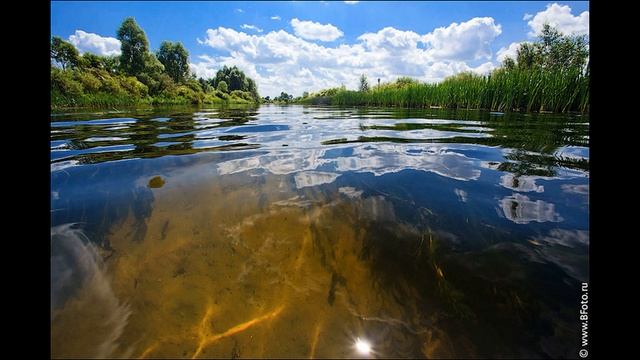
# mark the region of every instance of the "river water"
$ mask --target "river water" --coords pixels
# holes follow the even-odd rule
[[[589,281],[589,118],[582,115],[508,114],[473,111],[375,109],[268,105],[256,107],[167,108],[51,114],[51,348],[53,357],[228,357],[351,357],[577,357],[580,335],[578,315],[582,283]]]

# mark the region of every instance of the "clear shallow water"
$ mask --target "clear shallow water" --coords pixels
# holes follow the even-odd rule
[[[589,118],[585,117],[432,110],[371,109],[289,106],[262,106],[258,108],[176,108],[122,112],[51,114],[52,303],[51,308],[52,353],[54,357],[545,357],[577,357],[579,334],[577,315],[581,282],[588,281]],[[357,339],[367,339],[373,348],[370,354],[359,353],[354,345]]]

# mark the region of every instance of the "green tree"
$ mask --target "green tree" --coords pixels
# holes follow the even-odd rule
[[[260,97],[258,93],[257,87],[254,80],[246,76],[245,81],[244,91],[246,91],[250,93],[253,99],[257,101]]]
[[[538,44],[543,61],[542,65],[546,68],[556,69],[569,68],[577,68],[582,69],[586,63],[586,60],[589,54],[588,49],[588,42],[586,36],[565,36],[548,24],[544,24],[540,37],[540,41]]]
[[[117,73],[120,68],[120,56],[119,56],[113,55],[115,56],[107,56],[102,58],[104,69],[110,73],[114,74]]]
[[[585,66],[589,55],[588,44],[588,40],[586,36],[566,36],[548,24],[544,24],[540,35],[537,42],[533,43],[522,43],[517,51],[516,64],[512,64],[513,60],[506,58],[504,65],[507,69],[515,67],[523,69],[530,69],[563,70],[578,69],[582,70]]]
[[[280,96],[279,96],[273,99],[277,101],[287,102],[291,101],[293,99],[293,95],[288,94],[285,92],[281,92]]]
[[[165,73],[164,65],[157,59],[155,55],[151,53],[147,53],[144,57],[144,63],[142,72],[137,75],[137,78],[148,87],[149,94],[156,95],[164,91],[164,90],[173,88],[175,84],[173,82],[170,76]]]
[[[222,92],[227,93],[229,89],[228,90],[228,86],[226,82],[227,81],[222,80],[220,81],[219,81],[217,86],[217,90]]]
[[[63,69],[72,68],[77,67],[80,61],[80,57],[78,52],[76,48],[72,44],[65,41],[61,37],[54,36],[51,41],[50,55],[52,59],[61,65]]]
[[[519,68],[530,69],[537,65],[541,63],[540,54],[536,45],[531,43],[522,43],[519,48],[517,52],[517,65]]]
[[[168,75],[177,83],[183,83],[189,76],[188,52],[180,42],[175,43],[164,41],[157,53],[158,60],[163,64]]]
[[[229,91],[240,90],[245,91],[249,90],[245,88],[246,84],[246,77],[244,73],[235,66],[229,67],[225,65],[225,66],[216,73],[216,85],[221,81],[225,81],[227,83]]]
[[[360,78],[359,91],[363,92],[367,92],[369,90],[369,86],[367,78],[363,73]]]
[[[149,44],[144,31],[140,28],[132,17],[127,17],[117,31],[117,37],[121,44],[121,50],[120,63],[125,73],[136,76],[135,75],[141,74],[144,69],[148,54]]]
[[[80,59],[80,63],[82,67],[87,68],[95,68],[102,69],[103,67],[103,62],[102,57],[99,56],[94,54],[90,53],[87,52],[82,55]]]
[[[212,90],[212,88],[208,80],[205,79],[201,77],[197,79],[198,82],[205,93],[210,93]]]
[[[514,69],[516,65],[514,60],[512,58],[508,57],[506,57],[503,62],[503,67],[507,69]]]

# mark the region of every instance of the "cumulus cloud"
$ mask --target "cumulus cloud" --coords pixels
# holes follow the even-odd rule
[[[521,45],[522,44],[526,42],[514,42],[509,45],[510,46],[500,48],[497,53],[496,55],[496,59],[501,63],[508,57],[515,60],[517,57],[517,52]]]
[[[277,21],[281,20],[281,17],[279,16],[271,16],[270,18],[271,20],[275,20]]]
[[[357,38],[361,40],[368,49],[375,50],[400,51],[407,51],[417,47],[418,42],[423,41],[420,35],[412,31],[404,31],[398,30],[392,27],[386,27],[376,33],[366,33]]]
[[[206,78],[204,79],[214,78],[218,69],[216,67],[217,65],[215,59],[209,56],[205,55],[201,55],[197,57],[202,61],[195,63],[190,63],[189,66],[190,70],[199,77]]]
[[[343,32],[331,24],[321,24],[316,22],[300,20],[293,18],[290,23],[293,28],[296,35],[304,39],[310,40],[331,41],[335,40],[343,35]]]
[[[352,89],[357,88],[360,75],[364,74],[374,83],[379,78],[383,82],[392,81],[402,76],[409,76],[425,82],[434,82],[463,71],[469,71],[485,74],[497,67],[491,60],[491,42],[501,29],[491,18],[476,18],[425,34],[386,27],[376,32],[365,33],[359,36],[355,43],[330,46],[313,42],[283,30],[273,31],[263,34],[251,34],[224,27],[206,30],[206,37],[198,42],[216,50],[218,56],[199,56],[197,61],[191,64],[191,70],[198,76],[209,77],[224,65],[231,66],[236,65],[256,81],[260,93],[264,96],[277,96],[283,91],[297,95],[305,91],[313,92],[325,88],[344,85]],[[470,60],[475,62],[472,66],[466,62]],[[465,46],[472,49],[461,49]]]
[[[263,31],[264,30],[254,25],[244,24],[240,26],[242,27],[240,28],[244,29],[253,30],[259,33],[262,33]]]
[[[69,37],[69,42],[75,46],[80,53],[89,52],[98,55],[105,56],[120,55],[121,51],[120,47],[121,43],[118,39],[111,37],[103,37],[94,33],[90,33],[80,30],[76,30],[74,34]]]
[[[528,13],[525,13],[524,17],[523,15],[523,20],[525,20],[526,21],[531,19],[532,17],[533,19],[533,15]]]
[[[439,59],[454,58],[462,60],[490,59],[492,55],[490,45],[495,38],[502,33],[501,25],[495,23],[494,19],[490,17],[476,17],[466,22],[458,24],[453,23],[447,27],[441,27],[424,36],[424,40],[433,47],[429,50],[432,57]]]
[[[589,12],[585,11],[577,16],[573,16],[571,8],[567,5],[560,5],[556,3],[547,5],[544,11],[539,12],[528,21],[528,24],[531,29],[529,36],[535,36],[539,35],[545,23],[547,23],[552,26],[565,35],[589,35]]]

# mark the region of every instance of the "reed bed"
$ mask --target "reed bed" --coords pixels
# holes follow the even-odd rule
[[[430,83],[408,82],[383,84],[365,92],[357,91],[340,91],[332,97],[332,104],[344,106],[391,106],[413,108],[438,107],[464,109],[483,109],[493,111],[589,112],[589,77],[576,70],[556,70],[498,69],[489,75],[483,76],[470,73],[462,73],[435,84]]]

